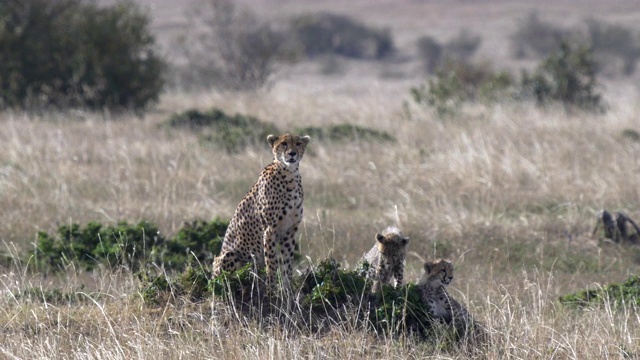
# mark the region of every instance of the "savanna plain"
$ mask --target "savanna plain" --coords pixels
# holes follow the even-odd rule
[[[241,3],[270,18],[303,11],[333,10],[391,29],[403,58],[381,62],[331,59],[340,72],[327,75],[325,59],[280,66],[270,87],[250,92],[168,89],[153,108],[142,116],[75,111],[59,112],[0,112],[0,238],[4,252],[19,257],[34,247],[37,231],[54,231],[59,225],[97,221],[104,223],[151,221],[165,234],[174,234],[186,220],[228,218],[272,157],[265,141],[233,154],[201,142],[196,133],[161,126],[173,114],[190,109],[218,108],[230,113],[250,114],[284,129],[349,123],[384,131],[396,139],[391,142],[366,141],[324,142],[313,137],[300,167],[305,191],[304,220],[298,235],[303,258],[299,270],[331,255],[345,268],[353,268],[361,255],[373,245],[375,233],[398,222],[410,240],[405,281],[416,282],[425,260],[441,257],[453,260],[456,275],[449,291],[489,329],[490,345],[476,353],[406,337],[377,334],[349,321],[320,334],[261,324],[214,299],[195,303],[182,299],[151,307],[139,297],[139,278],[128,268],[101,266],[89,271],[71,266],[51,275],[32,272],[22,260],[0,269],[0,355],[7,359],[259,359],[478,358],[497,359],[635,359],[640,357],[640,313],[635,304],[605,304],[576,308],[560,305],[558,296],[621,281],[640,272],[640,249],[591,237],[598,210],[624,211],[633,218],[640,218],[638,176],[640,169],[640,141],[629,134],[640,130],[638,75],[603,78],[600,86],[608,107],[606,114],[571,111],[558,107],[539,108],[529,103],[468,104],[452,118],[442,119],[410,100],[409,88],[426,81],[411,53],[416,36],[426,33],[446,38],[464,27],[482,34],[484,40],[476,56],[506,68],[527,67],[527,62],[508,58],[508,36],[528,11],[548,9],[549,19],[577,22],[595,11],[606,20],[632,25],[640,12],[633,2],[564,1],[531,3],[518,1],[454,2],[426,1],[273,1]],[[172,32],[186,21],[183,3],[142,1],[154,17],[153,29],[171,59]],[[58,303],[14,295],[27,288],[57,289],[84,297],[89,301]]]

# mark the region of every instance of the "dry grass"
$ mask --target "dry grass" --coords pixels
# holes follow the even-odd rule
[[[638,194],[633,175],[638,166],[636,155],[640,144],[621,138],[622,130],[635,127],[635,109],[616,110],[603,117],[538,110],[528,106],[507,106],[491,109],[471,108],[461,119],[444,123],[416,108],[408,121],[401,108],[373,97],[356,103],[343,96],[305,98],[304,94],[279,102],[285,90],[275,90],[270,93],[248,96],[214,95],[205,100],[174,95],[164,100],[159,112],[141,120],[129,117],[110,122],[89,114],[82,120],[66,115],[3,114],[0,138],[6,150],[0,155],[3,227],[0,236],[14,254],[28,249],[37,229],[52,230],[60,223],[146,219],[157,223],[166,234],[175,231],[184,219],[220,217],[227,218],[270,157],[264,148],[249,149],[235,156],[199,145],[195,134],[167,130],[158,126],[169,115],[162,108],[218,105],[229,111],[253,112],[283,128],[295,126],[302,119],[317,125],[349,120],[390,132],[399,140],[393,144],[356,143],[340,145],[314,142],[301,167],[307,196],[301,251],[315,260],[333,253],[344,266],[351,266],[372,243],[374,233],[395,220],[394,205],[398,206],[403,226],[411,237],[408,281],[416,280],[422,257],[449,256],[456,262],[457,272],[453,290],[492,331],[494,344],[484,352],[488,358],[565,358],[620,357],[623,350],[638,353],[639,331],[636,308],[571,311],[556,304],[557,296],[592,284],[623,280],[629,274],[638,272],[637,251],[614,246],[602,248],[589,236],[596,208],[624,209],[637,217]],[[2,274],[2,352],[9,357],[24,358],[154,358],[245,358],[262,357],[362,358],[465,357],[465,353],[428,344],[376,337],[361,331],[340,328],[324,335],[295,335],[283,329],[263,328],[257,324],[239,325],[234,314],[216,304],[171,304],[161,310],[144,307],[137,298],[135,276],[102,270],[88,275],[70,270],[67,274],[45,278],[13,271]],[[30,287],[86,293],[96,300],[78,304],[48,304],[9,295]]]
[[[605,116],[536,109],[526,104],[467,108],[458,119],[444,122],[434,119],[428,111],[402,105],[415,78],[379,78],[383,65],[348,63],[347,76],[326,78],[319,75],[318,64],[310,63],[283,70],[278,83],[268,92],[248,94],[166,94],[157,108],[142,119],[126,116],[113,120],[86,113],[46,114],[0,113],[0,237],[5,251],[19,256],[32,247],[37,230],[53,231],[60,223],[97,221],[105,222],[150,220],[168,235],[176,231],[183,221],[218,216],[227,219],[271,157],[263,146],[232,155],[198,143],[197,134],[159,127],[172,113],[194,107],[204,109],[215,105],[226,111],[253,114],[282,128],[350,122],[390,132],[398,142],[338,144],[313,142],[301,166],[306,195],[304,227],[301,232],[302,253],[316,260],[332,254],[346,267],[353,267],[361,254],[370,247],[375,233],[395,221],[394,206],[398,208],[404,232],[411,237],[407,281],[416,281],[423,259],[446,255],[456,263],[456,278],[451,290],[491,331],[492,344],[481,352],[488,359],[640,358],[640,319],[638,310],[630,306],[570,310],[557,305],[557,296],[598,283],[619,282],[640,270],[638,249],[613,245],[602,246],[589,236],[597,209],[623,210],[636,219],[640,218],[638,180],[640,143],[621,136],[624,129],[638,129],[637,91],[620,83],[607,88],[612,110]],[[378,336],[346,326],[321,334],[297,333],[240,319],[234,312],[216,302],[194,304],[178,301],[157,309],[144,306],[136,294],[138,282],[133,274],[101,268],[89,274],[71,269],[55,277],[27,273],[20,267],[0,270],[0,354],[6,359],[257,358],[466,358],[469,354],[448,346]],[[31,287],[86,294],[80,303],[50,303],[12,295]],[[400,45],[410,47],[420,17],[439,13],[418,11],[412,6],[436,6],[441,2],[411,2],[402,14],[413,19],[400,30]],[[496,8],[501,20],[485,29],[488,35],[512,25],[505,17],[529,11],[525,3],[513,2],[507,7],[483,7],[488,18]],[[472,5],[463,2],[443,22],[469,12]],[[626,19],[621,11],[628,2],[623,1],[607,14],[613,19]],[[382,11],[370,17],[381,25],[388,14]],[[344,9],[359,14],[364,1]],[[373,9],[389,8],[380,0]],[[501,40],[488,38],[489,45]],[[459,28],[450,24],[451,34]]]

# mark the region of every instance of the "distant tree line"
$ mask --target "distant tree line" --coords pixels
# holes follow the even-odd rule
[[[235,91],[259,89],[272,83],[279,64],[325,57],[332,59],[338,57],[375,61],[392,58],[397,51],[391,31],[362,23],[348,16],[326,12],[294,15],[278,22],[266,21],[230,0],[201,0],[189,15],[189,23],[175,44],[184,62],[168,66],[150,30],[150,17],[131,0],[121,0],[110,6],[101,6],[91,0],[5,0],[0,2],[0,108],[53,107],[143,111],[158,100],[162,90],[168,86],[189,88],[217,88]],[[636,32],[621,25],[612,25],[589,19],[582,28],[572,30],[559,27],[532,13],[515,31],[510,40],[514,58],[551,58],[533,74],[522,74],[517,98],[530,97],[543,104],[555,96],[577,104],[593,103],[599,109],[599,97],[593,90],[596,74],[601,72],[629,74],[634,73],[640,53],[640,38]],[[495,100],[507,94],[514,77],[506,72],[494,72],[487,61],[478,63],[473,60],[482,43],[482,37],[464,28],[454,37],[445,42],[427,35],[416,41],[416,54],[422,62],[425,74],[431,76],[429,93],[417,88],[412,91],[417,102],[436,103],[441,110],[467,100]],[[564,89],[581,89],[579,97]]]

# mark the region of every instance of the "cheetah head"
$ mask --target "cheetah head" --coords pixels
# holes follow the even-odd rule
[[[310,136],[299,136],[286,133],[277,137],[273,135],[268,135],[267,140],[272,148],[272,151],[275,159],[287,167],[297,166],[301,160],[304,154],[307,145],[310,141]]]
[[[386,255],[402,254],[406,251],[406,247],[409,241],[409,237],[405,237],[398,228],[393,227],[389,227],[381,233],[376,234],[377,245],[379,250],[381,254]]]
[[[435,286],[445,286],[450,284],[453,279],[453,267],[452,263],[448,260],[444,259],[435,259],[437,260],[426,262],[424,265],[424,273],[421,278],[419,283],[423,284],[430,283]]]

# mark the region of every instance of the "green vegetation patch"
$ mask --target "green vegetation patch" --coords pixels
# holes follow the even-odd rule
[[[198,220],[185,224],[174,237],[167,239],[161,235],[156,225],[145,221],[134,224],[121,222],[114,226],[108,226],[95,222],[91,222],[84,226],[78,224],[62,225],[53,236],[46,232],[39,232],[35,249],[28,255],[33,257],[32,265],[38,270],[47,272],[59,270],[71,264],[90,270],[99,265],[112,267],[123,266],[137,269],[146,264],[153,262],[159,265],[163,265],[166,270],[183,270],[191,261],[210,262],[219,252],[228,223],[217,218],[209,222]]]
[[[147,304],[157,306],[162,306],[169,302],[178,298],[185,298],[191,301],[201,301],[211,296],[212,290],[210,281],[211,277],[211,273],[201,266],[194,266],[188,265],[185,270],[174,278],[170,278],[164,273],[160,274],[148,271],[143,273],[138,274],[141,284],[139,294],[143,301]]]
[[[0,49],[0,108],[6,107],[31,108],[31,106],[77,107],[101,110],[105,108],[143,110],[149,105],[157,101],[163,86],[166,64],[158,53],[154,37],[150,30],[150,18],[134,1],[119,1],[112,5],[98,4],[92,1],[66,0],[51,1],[45,0],[5,0],[0,3]]]
[[[505,71],[494,72],[488,64],[474,64],[463,61],[451,61],[439,67],[436,75],[425,84],[411,89],[411,96],[416,103],[432,108],[437,116],[442,118],[455,116],[465,102],[477,102],[491,104],[502,101],[531,101],[542,108],[552,104],[560,104],[567,110],[577,109],[601,114],[606,108],[596,77],[598,67],[592,49],[586,46],[572,46],[565,42],[561,42],[555,52],[539,64],[532,74],[524,70],[518,80]]]
[[[449,117],[457,114],[462,104],[467,101],[477,101],[488,104],[511,99],[513,79],[507,72],[496,72],[486,63],[476,65],[462,61],[452,61],[439,67],[435,77],[429,80],[427,84],[411,88],[411,96],[416,103],[433,108],[436,115],[441,118]]]
[[[170,128],[179,128],[188,129],[199,133],[201,141],[205,144],[213,144],[222,148],[229,152],[236,152],[245,148],[249,145],[266,143],[266,139],[269,134],[279,134],[280,132],[276,126],[270,123],[264,122],[252,116],[244,115],[240,114],[230,115],[217,108],[212,109],[204,112],[198,110],[192,109],[172,116],[166,123]]]
[[[185,222],[182,227],[175,236],[167,241],[162,248],[162,252],[159,257],[166,267],[173,269],[182,269],[192,260],[196,259],[201,263],[208,263],[214,260],[212,258],[220,252],[225,233],[229,222],[216,218],[211,221],[196,220],[191,222]]]
[[[96,222],[91,222],[82,228],[79,224],[64,225],[59,227],[56,235],[51,235],[42,231],[38,233],[37,246],[33,253],[36,267],[53,269],[62,268],[69,263],[73,262],[82,266],[87,269],[91,269],[99,263],[115,266],[122,265],[132,266],[141,259],[149,255],[155,244],[165,242],[155,225],[143,221],[132,226],[126,222],[119,223],[115,226],[105,226]]]
[[[586,46],[570,46],[567,42],[562,42],[557,51],[553,53],[544,61],[538,67],[533,75],[523,72],[519,91],[521,96],[525,98],[534,99],[538,105],[546,105],[551,102],[559,103],[568,108],[577,108],[588,111],[597,112],[603,112],[605,108],[602,97],[598,90],[598,84],[596,80],[597,66],[592,49]]]
[[[614,283],[601,287],[583,290],[560,297],[559,300],[562,304],[573,307],[584,307],[597,305],[601,305],[605,303],[612,303],[614,307],[625,306],[640,306],[640,275],[632,276],[622,284]]]
[[[323,127],[316,127],[312,126],[294,129],[294,133],[308,135],[315,141],[332,141],[336,142],[359,141],[367,141],[392,142],[396,140],[393,136],[385,132],[352,124],[339,124]]]
[[[367,264],[354,271],[343,270],[334,259],[326,259],[290,279],[292,291],[295,296],[293,310],[303,316],[286,316],[287,319],[295,318],[299,323],[297,328],[314,328],[356,320],[362,326],[380,334],[409,334],[423,337],[428,335],[432,322],[431,315],[421,300],[419,289],[413,283],[395,288],[384,284],[379,294],[371,294],[371,282],[364,277]],[[151,305],[163,304],[176,295],[188,295],[191,300],[205,300],[212,295],[249,314],[264,316],[279,315],[286,300],[286,294],[274,294],[267,291],[265,284],[265,270],[256,272],[249,263],[248,265],[232,273],[225,272],[210,280],[203,271],[189,268],[175,279],[168,278],[165,274],[143,278],[141,289],[142,298],[145,303]]]

